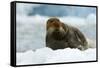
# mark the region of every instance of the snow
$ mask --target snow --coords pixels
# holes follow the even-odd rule
[[[17,5],[16,14],[16,47],[16,61],[17,65],[22,65],[39,64],[53,63],[70,62],[85,61],[89,61],[96,60],[96,12],[95,8],[81,8],[75,9],[75,7],[73,7],[73,11],[71,12],[72,9],[69,8],[65,9],[66,8],[66,6],[62,12],[63,9],[64,8],[58,8],[58,10],[60,9],[61,11],[57,11],[56,13],[56,8],[54,9],[52,11],[52,9],[48,8],[48,6],[44,8],[46,9],[43,10],[48,10],[50,9],[50,12],[46,11],[47,13],[47,15],[46,16],[44,11],[40,11],[42,10],[41,8],[37,8],[40,9],[36,11],[33,9],[42,5],[36,4],[22,4],[18,3]],[[63,12],[66,14],[66,13],[69,15],[64,15],[60,15],[60,17],[58,17],[63,23],[77,27],[85,36],[89,44],[89,49],[85,50],[86,51],[81,51],[77,49],[73,49],[67,48],[63,49],[53,50],[49,48],[47,48],[45,43],[46,39],[46,23],[49,18],[51,18],[51,16],[56,14],[57,13],[59,15],[59,12],[60,12],[60,14],[64,14]],[[39,12],[43,12],[45,14],[41,14],[44,16],[41,16]],[[33,12],[34,12],[33,15],[28,15]],[[81,11],[80,13],[80,9],[82,9],[85,11]],[[68,10],[67,12],[65,10]],[[54,10],[55,10],[55,12],[53,11]],[[43,8],[43,6],[41,7]],[[93,13],[92,11],[93,9]]]
[[[95,30],[96,26],[96,20],[95,15],[91,14],[89,15],[85,18],[73,17],[68,16],[66,17],[59,17],[60,20],[67,24],[72,25],[78,28],[83,32],[86,37],[89,44],[89,49],[85,50],[86,51],[81,51],[77,49],[72,49],[68,48],[64,49],[53,50],[49,48],[45,47],[45,43],[46,29],[46,21],[51,17],[37,15],[33,16],[25,16],[17,15],[17,47],[16,45],[17,49],[17,65],[21,65],[38,64],[54,63],[69,62],[86,61],[96,60],[96,38],[95,40],[96,34]]]
[[[68,48],[64,49],[53,50],[49,48],[45,47],[43,48],[38,49],[35,51],[29,50],[29,51],[22,53],[17,53],[17,65],[24,65],[35,64],[39,64],[54,63],[68,62],[72,62],[85,61],[89,61],[96,60],[96,48],[91,48],[87,50],[83,51],[81,51],[77,49],[72,49]]]
[[[46,23],[45,24],[46,20],[46,19],[43,18],[37,15],[38,16],[25,16],[17,15],[17,52],[23,52],[21,51],[31,50],[29,49],[33,50],[43,47],[45,47],[45,43],[46,29],[46,25],[45,27]]]
[[[74,26],[78,28],[83,32],[86,37],[89,44],[89,49],[85,50],[86,51],[81,51],[77,49],[72,49],[68,48],[64,49],[53,50],[49,48],[45,47],[46,28],[46,21],[51,17],[46,16],[42,16],[38,15],[31,16],[17,15],[17,41],[16,45],[17,55],[16,59],[17,61],[17,65],[22,65],[39,64],[53,63],[70,62],[85,61],[89,61],[96,60],[96,18],[94,14],[89,14],[86,18],[82,18],[69,16],[63,17],[58,17],[61,21],[67,24]]]

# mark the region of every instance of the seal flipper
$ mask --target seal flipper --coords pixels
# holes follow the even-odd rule
[[[75,34],[78,40],[81,44],[82,45],[78,48],[81,50],[86,50],[88,48],[88,44],[86,39],[82,32],[80,31],[76,28],[73,30],[75,30]]]

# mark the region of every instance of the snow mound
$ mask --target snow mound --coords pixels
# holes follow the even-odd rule
[[[35,51],[29,50],[29,51],[21,53],[22,52],[17,53],[17,65],[24,65],[35,64],[39,64],[54,63],[69,62],[85,61],[89,61],[96,60],[96,48],[91,48],[84,51],[81,51],[77,49],[72,49],[68,48],[64,49],[53,50],[49,48],[45,47],[43,48],[38,49]]]

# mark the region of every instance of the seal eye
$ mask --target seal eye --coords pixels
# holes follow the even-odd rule
[[[61,21],[57,19],[56,21],[58,22]]]
[[[51,24],[54,20],[50,20]]]
[[[49,23],[53,23],[54,20],[48,20],[47,25]]]

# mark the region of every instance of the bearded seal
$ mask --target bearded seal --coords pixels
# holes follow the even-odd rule
[[[86,39],[82,32],[77,28],[72,26],[70,26],[67,24],[62,23],[59,19],[54,17],[55,18],[51,18],[47,20],[46,31],[46,47],[48,47],[54,50],[68,48],[68,47],[71,48],[77,48],[81,50],[86,50],[88,48],[88,44]]]

